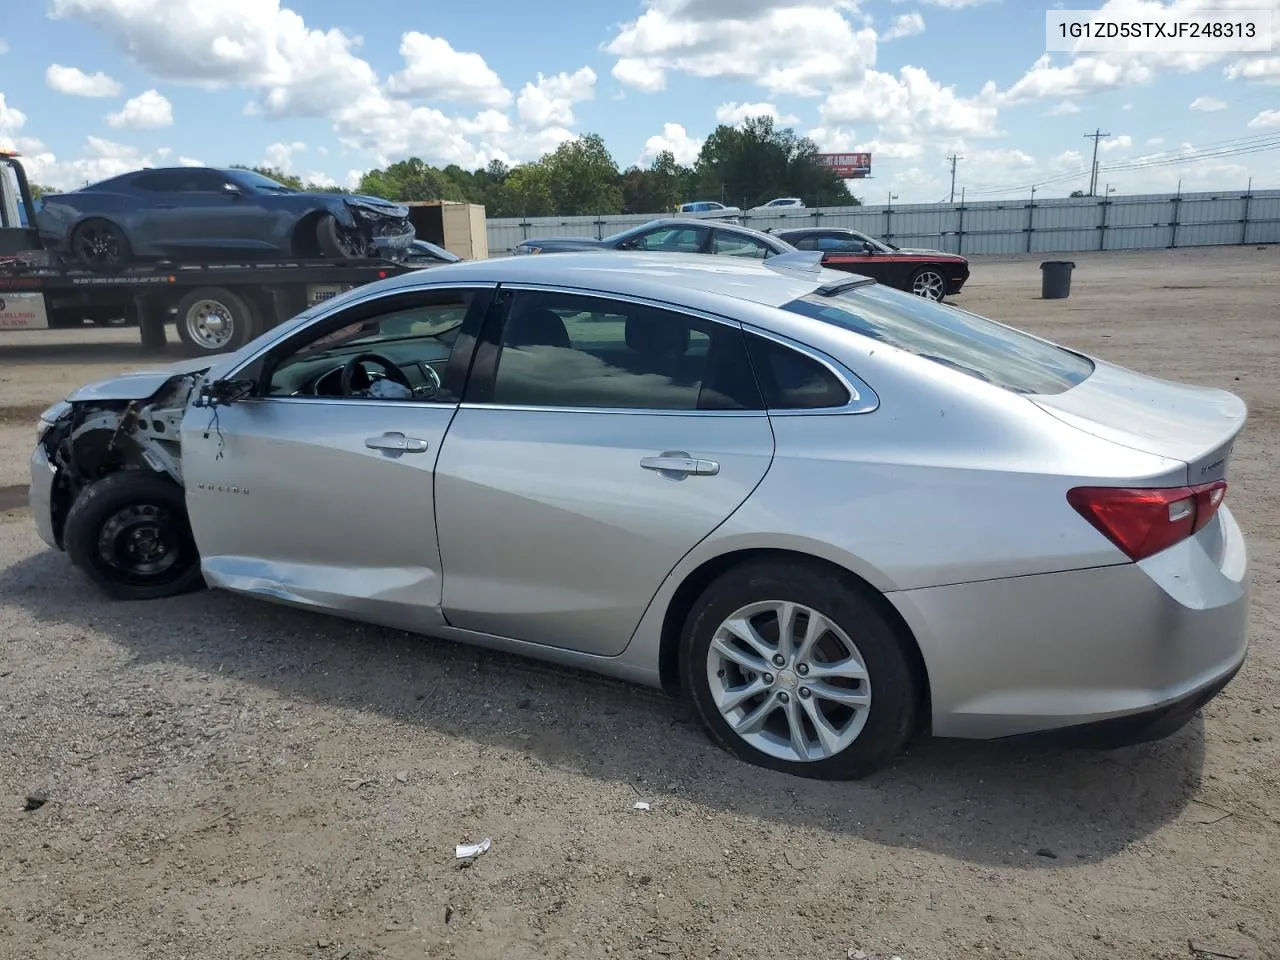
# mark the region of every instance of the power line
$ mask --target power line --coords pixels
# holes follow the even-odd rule
[[[1097,157],[1100,141],[1102,137],[1110,136],[1110,134],[1101,132],[1100,128],[1096,128],[1095,133],[1084,135],[1086,139],[1093,139],[1094,143],[1093,150],[1093,157],[1090,170],[1091,174],[1089,192],[1089,196],[1094,196],[1096,192],[1097,170],[1098,164]]]

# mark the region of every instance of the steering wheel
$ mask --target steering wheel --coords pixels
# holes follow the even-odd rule
[[[361,367],[365,363],[372,363],[380,367],[387,378],[411,391],[413,387],[403,370],[393,362],[376,353],[361,353],[349,359],[342,369],[340,383],[341,396],[353,396],[353,382],[356,371],[360,370],[368,378],[368,373]]]

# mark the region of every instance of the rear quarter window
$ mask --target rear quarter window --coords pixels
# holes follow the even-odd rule
[[[814,293],[785,304],[784,309],[836,325],[1019,394],[1044,395],[1063,393],[1086,379],[1095,367],[1087,357],[985,318],[905,292],[874,284],[851,288],[830,296]]]

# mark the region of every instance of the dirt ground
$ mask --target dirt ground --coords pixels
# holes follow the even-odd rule
[[[27,960],[481,958],[691,957],[696,958],[1280,958],[1280,645],[1280,334],[1280,248],[1078,255],[1070,299],[1039,301],[1039,258],[975,258],[973,281],[955,302],[1146,372],[1239,391],[1252,415],[1234,455],[1228,501],[1250,538],[1254,587],[1251,656],[1235,682],[1184,730],[1164,742],[1103,754],[951,742],[921,743],[891,769],[864,782],[823,785],[741,765],[710,746],[680,706],[647,691],[492,654],[213,593],[142,605],[105,603],[58,553],[41,548],[25,510],[25,467],[37,412],[76,385],[143,362],[132,329],[7,335],[0,346],[0,956]],[[469,865],[455,861],[455,844],[492,838],[492,848]],[[39,810],[23,811],[25,796],[48,792]]]

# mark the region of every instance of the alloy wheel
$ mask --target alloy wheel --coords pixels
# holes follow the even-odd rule
[[[857,739],[866,723],[871,702],[870,678],[861,652],[847,633],[817,609],[789,601],[760,601],[740,608],[723,621],[712,636],[705,669],[712,698],[729,728],[750,746],[777,759],[798,762],[821,761],[839,754]]]

